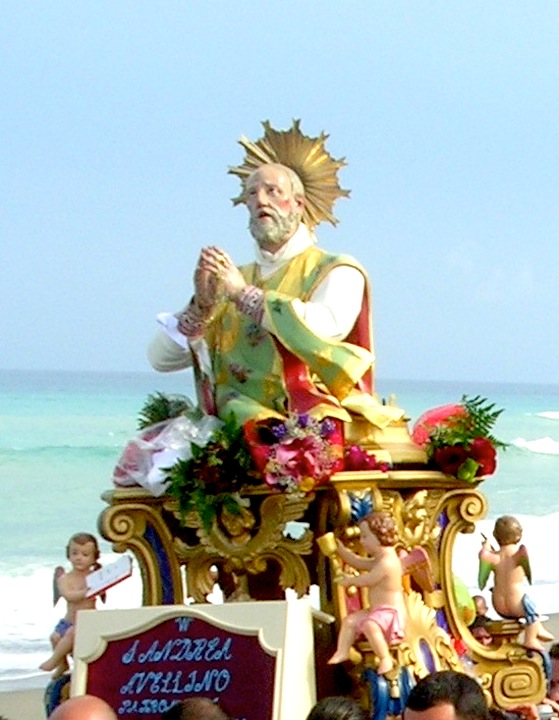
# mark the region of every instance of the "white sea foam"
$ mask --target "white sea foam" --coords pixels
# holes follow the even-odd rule
[[[521,449],[538,454],[553,455],[559,455],[559,442],[549,436],[545,436],[534,440],[530,440],[520,437],[513,440],[511,444]]]

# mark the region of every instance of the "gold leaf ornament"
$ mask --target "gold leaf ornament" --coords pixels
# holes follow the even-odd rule
[[[326,150],[324,145],[329,136],[323,132],[317,137],[313,138],[302,134],[300,127],[300,120],[293,120],[293,125],[289,130],[281,131],[273,129],[268,121],[263,122],[264,136],[254,143],[242,135],[238,143],[247,151],[243,164],[230,167],[228,172],[239,177],[242,184],[242,193],[232,201],[236,205],[245,202],[245,186],[247,178],[263,164],[278,163],[290,168],[298,175],[305,189],[305,206],[302,219],[303,223],[311,230],[322,221],[327,221],[334,225],[338,222],[332,212],[335,201],[340,197],[349,197],[349,191],[341,188],[338,183],[337,173],[340,168],[346,165],[345,158],[336,160]]]

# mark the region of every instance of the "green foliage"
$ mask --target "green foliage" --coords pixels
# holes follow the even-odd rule
[[[165,472],[169,481],[168,492],[177,499],[183,517],[190,512],[196,511],[204,528],[209,531],[216,516],[224,506],[233,513],[239,513],[238,495],[243,485],[256,481],[252,471],[252,461],[243,437],[242,429],[238,427],[234,416],[230,415],[224,423],[214,434],[212,439],[203,447],[192,444],[192,457],[187,460],[180,460]]]
[[[157,392],[149,395],[138,417],[137,425],[140,430],[168,419],[176,417],[182,414],[189,414],[197,412],[190,400],[185,396],[177,394],[175,395],[167,395],[161,392]]]
[[[496,408],[494,403],[490,403],[487,399],[478,395],[472,398],[465,395],[461,398],[461,403],[465,410],[463,414],[457,414],[449,419],[442,425],[437,426],[431,433],[430,440],[431,445],[430,449],[431,453],[436,448],[457,445],[468,447],[473,440],[478,437],[485,438],[496,448],[506,449],[507,444],[497,439],[493,434],[492,430],[503,410]]]

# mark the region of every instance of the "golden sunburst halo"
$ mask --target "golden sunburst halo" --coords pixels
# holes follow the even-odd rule
[[[299,177],[305,189],[305,207],[302,220],[311,230],[322,221],[327,221],[334,225],[338,222],[332,213],[333,204],[340,197],[348,197],[350,192],[339,187],[337,175],[338,170],[346,165],[345,158],[336,160],[326,150],[324,145],[329,136],[323,132],[315,138],[303,135],[300,129],[300,120],[294,120],[290,130],[280,131],[273,129],[268,121],[261,122],[264,128],[264,136],[254,143],[243,136],[239,140],[239,144],[247,151],[243,164],[229,168],[228,172],[238,176],[241,180],[243,190],[239,196],[232,200],[235,205],[244,202],[244,192],[246,179],[263,164],[279,163],[292,169]]]

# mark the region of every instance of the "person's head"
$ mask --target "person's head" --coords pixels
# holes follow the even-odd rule
[[[470,630],[474,638],[483,645],[487,646],[492,643],[492,637],[489,631],[487,622],[482,616],[478,616],[474,621],[470,627]]]
[[[61,703],[49,717],[49,720],[117,720],[117,715],[113,710],[106,702],[99,698],[91,695],[84,695],[71,698]]]
[[[229,720],[228,717],[220,707],[209,698],[199,697],[194,698],[188,698],[174,705],[161,716],[161,720]]]
[[[502,546],[515,544],[521,540],[522,536],[522,527],[517,519],[512,516],[501,516],[495,523],[493,534],[499,545]]]
[[[317,702],[308,715],[306,720],[368,720],[368,715],[358,702],[351,698],[340,696],[333,696],[324,698]]]
[[[551,676],[549,686],[548,697],[556,702],[559,702],[559,643],[554,643],[549,650],[549,654],[551,662]]]
[[[100,555],[97,539],[92,534],[81,532],[73,535],[70,539],[66,548],[66,555],[74,568],[81,570],[86,570],[96,565]]]
[[[488,720],[489,714],[487,703],[482,690],[478,682],[466,674],[453,671],[439,671],[422,678],[410,691],[402,720]]]
[[[472,598],[474,602],[476,610],[476,614],[479,616],[485,616],[488,611],[488,607],[487,603],[485,599],[482,595],[474,595]]]
[[[266,164],[261,166],[246,179],[243,196],[250,214],[249,229],[259,246],[266,250],[274,252],[280,249],[295,233],[300,223],[304,207],[304,186],[294,170],[280,164]]]
[[[364,547],[368,550],[370,546],[394,546],[398,540],[398,532],[393,518],[390,514],[383,512],[373,512],[365,518],[360,524],[361,540]]]

